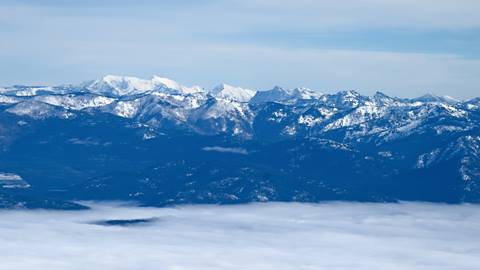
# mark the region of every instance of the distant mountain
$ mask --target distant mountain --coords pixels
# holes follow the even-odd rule
[[[225,99],[240,102],[248,102],[255,96],[256,92],[256,91],[248,89],[237,87],[235,87],[224,83],[214,88],[210,92],[213,96],[219,99]]]
[[[188,87],[169,79],[155,76],[149,80],[109,75],[77,85],[45,86],[16,86],[0,88],[0,207],[83,208],[74,200],[135,200],[145,205],[163,205],[181,203],[238,203],[256,201],[298,201],[313,202],[325,200],[385,201],[414,200],[455,203],[480,201],[480,98],[464,101],[430,95],[409,99],[391,97],[379,92],[370,97],[351,90],[327,95],[307,88],[284,89],[279,86],[265,92],[222,84],[210,90],[196,86]]]
[[[267,102],[294,103],[301,100],[308,100],[320,98],[321,94],[317,92],[307,88],[284,89],[284,88],[277,86],[272,89],[265,91],[258,91],[253,97],[250,102],[253,104],[259,104]]]
[[[108,75],[99,79],[83,83],[80,87],[72,86],[73,89],[79,88],[86,91],[102,95],[117,97],[130,95],[143,94],[149,92],[162,91],[171,93],[184,94],[194,93],[204,91],[199,87],[187,87],[167,78],[156,76],[154,76],[149,80],[140,79],[135,77],[125,77],[112,75]]]
[[[460,102],[460,101],[456,99],[449,96],[438,96],[431,94],[426,94],[422,96],[417,98],[411,99],[411,101],[426,102],[435,102],[442,103],[455,104]]]

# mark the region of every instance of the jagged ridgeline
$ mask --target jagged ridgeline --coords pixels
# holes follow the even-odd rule
[[[480,201],[480,100],[457,101],[451,98],[428,95],[411,99],[393,98],[377,92],[372,98],[353,91],[324,94],[305,88],[285,89],[278,87],[265,91],[256,91],[222,84],[209,91],[198,86],[187,87],[169,79],[157,77],[147,80],[131,77],[106,76],[80,85],[66,85],[54,87],[20,86],[0,88],[0,207],[15,207],[81,208],[73,200],[134,200],[146,205],[164,205],[182,203],[238,203],[256,201],[291,201],[314,202],[325,200],[382,201],[414,200],[455,203]]]

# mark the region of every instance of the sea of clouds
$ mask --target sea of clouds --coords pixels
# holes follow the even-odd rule
[[[92,210],[82,211],[10,210],[0,211],[0,269],[82,269],[117,269],[270,269],[274,270],[291,269],[367,270],[414,269],[449,270],[480,269],[480,205],[453,205],[414,203],[387,204],[345,203],[306,204],[288,203],[274,203],[228,206],[187,206],[167,208],[146,208],[119,204],[91,203]],[[152,223],[127,226],[110,226],[100,225],[99,221],[126,219],[145,219],[154,218]]]

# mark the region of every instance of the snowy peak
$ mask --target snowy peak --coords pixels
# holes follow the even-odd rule
[[[377,91],[373,97],[373,101],[375,101],[378,105],[383,106],[387,106],[401,103],[401,100],[397,98],[391,97],[381,92]]]
[[[389,96],[379,91],[377,91],[374,96],[374,99],[377,100],[389,100],[394,99]]]
[[[168,78],[157,76],[153,76],[151,80],[152,84],[153,85],[157,86],[161,85],[165,87],[166,88],[178,90],[180,90],[184,87],[177,82]]]
[[[316,99],[320,98],[323,94],[321,93],[305,87],[299,87],[301,88],[297,88],[293,89],[293,96],[297,99],[307,100],[312,99]]]
[[[152,81],[140,79],[135,77],[122,76],[110,75],[105,76],[96,80],[83,83],[83,87],[89,91],[96,94],[112,96],[120,96],[137,94],[144,93],[153,89]]]
[[[258,91],[255,95],[251,100],[250,102],[254,104],[258,104],[268,102],[280,102],[285,101],[291,97],[291,93],[290,93],[285,89],[282,88],[276,85],[273,89],[265,91]]]
[[[240,102],[249,102],[251,99],[256,93],[256,91],[239,87],[235,87],[224,83],[222,83],[211,90],[211,94],[215,97],[217,98]]]
[[[354,99],[360,97],[362,97],[362,95],[358,92],[354,90],[344,90],[346,91],[341,91],[337,93],[338,95],[343,97],[347,99]]]
[[[455,104],[460,102],[460,101],[452,97],[448,96],[438,96],[429,93],[417,98],[415,98],[410,100],[414,102],[433,103],[442,103]]]
[[[170,79],[158,76],[154,76],[151,80],[153,87],[154,85],[154,90],[168,92],[176,94],[190,94],[202,92],[206,92],[203,88],[199,86],[195,86],[189,87],[182,85],[175,81]]]
[[[306,88],[285,89],[279,86],[275,86],[273,89],[265,91],[258,91],[255,95],[251,100],[251,103],[255,104],[269,102],[289,103],[293,103],[299,100],[305,100],[316,99],[321,98],[322,94],[313,90]]]
[[[141,94],[154,91],[162,91],[172,93],[187,94],[204,91],[203,89],[197,86],[191,87],[187,87],[182,85],[177,82],[170,79],[157,76],[154,76],[151,80],[142,79],[135,77],[111,75],[108,75],[96,80],[83,83],[82,86],[90,92],[102,95],[112,96],[116,97],[121,96]]]
[[[340,108],[354,108],[359,106],[363,104],[370,99],[369,98],[369,97],[361,95],[361,94],[353,90],[349,90],[345,91],[341,91],[335,94],[326,95],[321,99],[331,106],[337,107]]]

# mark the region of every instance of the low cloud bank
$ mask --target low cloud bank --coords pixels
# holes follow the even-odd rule
[[[210,151],[227,153],[240,154],[246,155],[248,154],[247,150],[246,150],[242,148],[234,148],[215,146],[210,146],[202,148],[205,151]]]
[[[174,208],[143,208],[125,205],[93,203],[92,210],[76,212],[54,211],[0,211],[0,269],[93,269],[276,269],[348,269],[363,270],[416,269],[449,270],[478,269],[480,254],[480,205],[445,205],[414,203],[390,204],[340,203],[312,204],[282,203],[255,204],[232,206],[190,206]],[[144,220],[153,220],[142,225],[124,226],[102,226],[97,221],[106,220]]]

